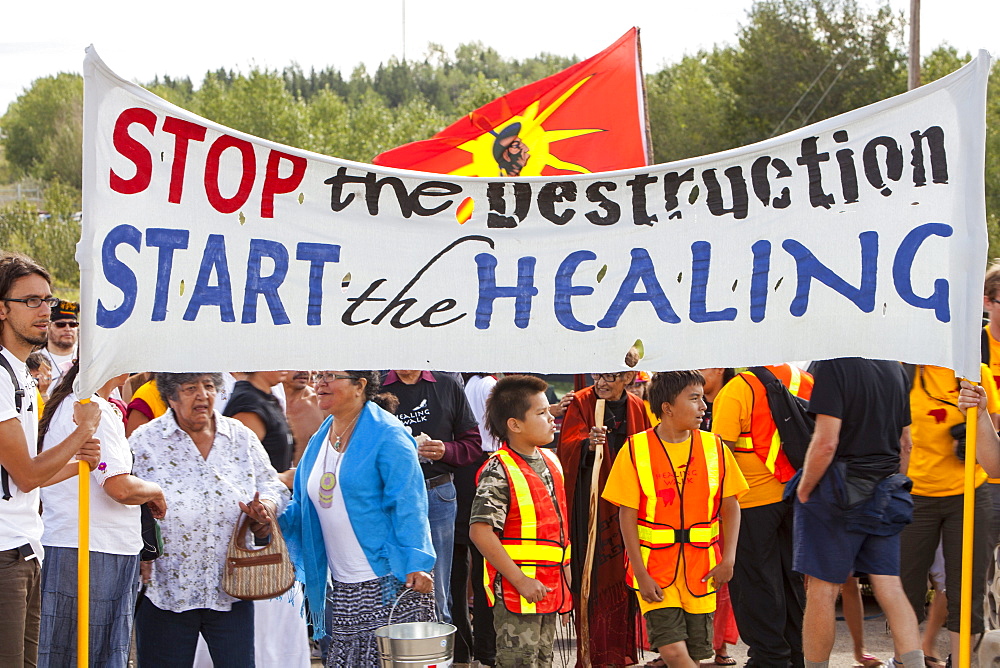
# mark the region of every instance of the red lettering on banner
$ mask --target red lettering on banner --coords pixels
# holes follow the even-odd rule
[[[221,213],[232,213],[236,211],[246,203],[254,183],[256,167],[256,159],[253,145],[249,142],[226,135],[221,135],[212,145],[207,154],[204,177],[204,183],[207,197],[212,206]],[[242,174],[239,187],[234,197],[226,198],[220,194],[218,180],[221,156],[225,150],[231,148],[236,148],[242,155]]]
[[[268,157],[263,188],[261,206],[261,218],[273,218],[274,195],[292,192],[301,182],[305,174],[307,161],[304,157],[291,155],[277,151],[272,150]],[[289,161],[292,165],[292,173],[285,178],[279,177],[279,167],[282,159]]]
[[[131,108],[123,111],[118,117],[113,134],[113,143],[119,154],[131,161],[137,170],[134,176],[128,179],[122,178],[111,168],[109,184],[114,191],[124,194],[134,194],[144,191],[150,184],[152,173],[152,156],[147,147],[129,134],[129,129],[132,124],[139,124],[146,128],[152,137],[157,120],[154,112],[143,108]]]
[[[171,178],[169,190],[168,201],[172,203],[180,203],[182,195],[183,185],[189,141],[204,141],[206,134],[206,128],[194,123],[173,117],[167,116],[163,124],[163,131],[175,135],[174,154],[171,170]]]

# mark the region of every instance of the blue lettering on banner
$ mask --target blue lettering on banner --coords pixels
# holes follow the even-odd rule
[[[153,308],[151,321],[162,321],[166,318],[170,280],[171,276],[174,251],[188,248],[189,230],[175,229],[152,228],[146,231],[146,246],[159,248]]]
[[[895,255],[892,272],[895,290],[905,302],[915,307],[933,310],[937,319],[942,323],[950,322],[949,285],[946,279],[940,278],[935,280],[932,294],[928,297],[919,297],[913,291],[911,279],[913,263],[917,252],[925,240],[930,236],[951,237],[954,228],[944,223],[928,223],[919,226],[908,233],[901,243]]]
[[[870,313],[874,310],[877,277],[878,234],[874,231],[860,233],[862,267],[860,286],[856,288],[819,261],[812,252],[799,242],[792,239],[785,240],[781,246],[795,259],[797,268],[797,287],[796,294],[791,304],[790,313],[797,317],[804,315],[808,306],[811,279],[816,279],[852,301],[862,312]]]
[[[581,250],[569,254],[561,263],[556,273],[555,282],[554,309],[557,320],[564,327],[572,331],[589,331],[596,329],[594,325],[586,324],[576,319],[573,313],[571,302],[572,296],[586,296],[594,293],[594,288],[590,286],[577,286],[572,283],[573,275],[582,262],[596,260],[598,256],[591,251]]]
[[[770,264],[771,243],[766,240],[759,240],[752,245],[753,263],[750,292],[750,312],[751,322],[760,323],[765,318],[768,292],[768,284]]]
[[[164,321],[168,318],[173,265],[178,252],[189,251],[190,231],[182,229],[151,228],[144,233],[132,225],[122,224],[112,229],[102,241],[101,260],[105,281],[123,294],[119,305],[110,309],[107,295],[97,299],[96,324],[103,328],[118,328],[132,317],[137,301],[152,302],[150,322]],[[225,236],[209,234],[202,249],[198,275],[182,317],[186,322],[199,319],[203,306],[218,307],[218,322],[236,323],[229,259],[247,267],[240,324],[256,324],[262,296],[273,325],[293,324],[280,293],[290,269],[289,249],[277,240],[251,239],[246,259],[228,258]],[[630,265],[603,317],[594,324],[580,321],[574,313],[573,299],[590,301],[597,289],[577,274],[584,263],[598,260],[598,254],[590,250],[572,250],[558,264],[551,287],[554,313],[558,323],[568,331],[583,332],[617,327],[626,309],[635,302],[649,302],[661,323],[674,324],[682,322],[664,291],[650,255],[644,247],[630,249]],[[346,327],[387,324],[396,330],[416,326],[431,328],[450,325],[466,315],[455,298],[446,297],[426,307],[423,293],[419,298],[408,294],[431,268],[456,248],[469,241],[496,247],[492,239],[477,234],[456,239],[426,262],[394,295],[389,278],[375,278],[357,294],[347,297],[341,320]],[[859,233],[860,276],[856,285],[830,268],[800,241],[785,238],[779,246],[795,260],[797,285],[788,312],[797,318],[806,314],[813,284],[819,282],[850,301],[862,313],[874,312],[878,274],[879,234],[874,230]],[[518,257],[516,285],[497,285],[497,265],[505,257],[484,252],[473,255],[478,279],[474,328],[484,331],[492,326],[495,302],[499,299],[514,299],[513,325],[521,330],[530,326],[533,299],[541,293],[535,283],[537,257]],[[939,322],[950,322],[949,284],[946,278],[935,278],[930,296],[916,295],[911,279],[917,254],[930,237],[951,237],[954,229],[945,223],[927,223],[910,230],[895,251],[892,267],[893,289],[908,306],[932,311]],[[713,245],[702,240],[691,243],[691,279],[688,321],[694,324],[736,320],[741,310],[732,304],[711,310],[707,301]],[[340,263],[341,245],[300,242],[295,246],[295,260],[309,263],[306,325],[322,325],[324,272],[329,263]],[[758,324],[765,319],[770,290],[772,241],[759,239],[751,245],[752,263],[749,290],[749,320]],[[140,255],[144,247],[157,249],[155,277],[149,294],[141,294],[136,270],[120,257],[125,245]],[[454,261],[445,271],[468,271],[468,264],[456,267]],[[732,257],[716,258],[716,262],[733,263]],[[269,273],[264,266],[266,258],[274,264]],[[423,314],[406,317],[411,307]]]
[[[698,241],[692,244],[692,279],[690,309],[690,318],[692,322],[733,321],[737,316],[737,309],[733,307],[726,308],[718,311],[707,311],[706,298],[711,256],[711,245],[704,241]]]
[[[291,322],[286,313],[277,291],[288,272],[288,251],[281,243],[262,239],[252,239],[250,245],[241,323],[254,323],[257,319],[258,296],[264,295],[274,325],[285,325]],[[262,260],[265,256],[272,259],[275,265],[273,272],[267,277],[261,276]]]
[[[139,251],[142,234],[137,228],[131,225],[123,224],[112,229],[105,238],[102,248],[102,264],[105,277],[109,282],[119,288],[123,294],[123,302],[115,309],[107,310],[102,300],[98,300],[96,315],[96,325],[105,328],[116,328],[125,322],[131,315],[136,302],[138,287],[136,275],[128,266],[117,258],[116,250],[119,245],[126,244]]]
[[[606,314],[596,325],[601,328],[612,328],[616,326],[626,307],[635,301],[649,301],[653,306],[659,319],[664,322],[674,324],[679,323],[680,319],[674,311],[657,278],[653,264],[647,250],[642,248],[634,248],[631,252],[631,263],[627,274],[621,285],[617,294]],[[635,292],[640,281],[647,290],[644,292]]]
[[[225,240],[222,235],[213,234],[208,237],[194,290],[183,319],[187,321],[194,321],[202,306],[218,306],[220,310],[220,321],[225,322],[235,322],[235,316],[233,307],[231,282],[226,255]],[[208,283],[214,270],[218,283],[212,286]]]
[[[517,286],[497,287],[495,271],[497,260],[494,256],[484,253],[475,255],[479,284],[479,293],[475,324],[476,329],[489,329],[494,301],[499,298],[515,298],[515,314],[514,325],[522,330],[527,327],[530,319],[531,299],[539,292],[533,283],[536,258],[531,256],[519,258]]]
[[[325,263],[330,262],[339,262],[340,252],[340,245],[301,242],[296,247],[296,260],[310,260],[310,271],[308,289],[307,325],[315,326],[321,324],[321,319],[323,295],[323,278]]]

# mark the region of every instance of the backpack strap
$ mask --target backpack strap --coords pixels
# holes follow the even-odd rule
[[[769,383],[776,381],[780,383],[780,380],[775,376],[773,372],[768,369],[764,366],[754,366],[747,369],[756,376],[765,386]]]
[[[25,391],[21,386],[16,374],[8,361],[4,355],[0,354],[0,364],[8,373],[15,389],[14,396],[16,412],[20,414],[25,395]],[[9,486],[9,474],[5,468],[0,467],[0,487],[2,487],[2,498],[4,501],[12,499]]]

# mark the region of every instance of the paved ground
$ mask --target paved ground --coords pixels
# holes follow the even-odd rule
[[[893,654],[892,636],[887,631],[884,617],[875,602],[870,598],[866,597],[865,645],[868,653],[881,659],[887,663]],[[830,663],[831,668],[846,668],[856,665],[853,658],[853,648],[852,641],[845,622],[838,620],[836,641]],[[575,664],[575,638],[569,637],[558,639],[554,668],[572,668]],[[747,658],[747,648],[745,644],[739,643],[729,648],[729,654],[739,662],[739,666],[743,666]],[[653,659],[656,655],[652,653],[645,653],[644,662]],[[701,664],[706,668],[715,665],[710,661]],[[942,659],[947,653],[944,643],[942,645]],[[940,641],[946,642],[945,633],[940,633]],[[316,659],[312,666],[321,666],[320,662]],[[977,665],[974,660],[973,668]]]

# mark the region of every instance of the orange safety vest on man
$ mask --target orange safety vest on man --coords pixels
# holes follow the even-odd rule
[[[780,436],[771,414],[764,385],[751,371],[741,373],[737,376],[749,385],[753,393],[753,404],[750,420],[750,431],[741,434],[732,452],[743,453],[755,453],[779,482],[787,482],[794,474],[796,470],[789,462],[781,446]],[[813,380],[812,375],[789,363],[767,367],[789,390],[795,396],[808,400],[811,395]]]
[[[509,611],[521,614],[564,613],[572,610],[572,597],[562,569],[569,564],[570,550],[566,500],[562,469],[556,456],[545,449],[538,448],[553,479],[556,498],[552,497],[541,478],[524,459],[505,445],[491,455],[500,461],[505,471],[511,492],[510,504],[503,530],[499,536],[500,541],[509,556],[527,576],[537,580],[551,591],[539,603],[529,603],[505,577],[500,576],[504,605]],[[487,560],[484,572],[484,584],[490,608],[495,604],[493,587],[498,571]]]
[[[672,586],[678,577],[683,577],[689,592],[697,598],[715,593],[714,585],[701,579],[722,560],[719,544],[720,515],[725,468],[724,446],[718,436],[698,430],[692,432],[692,448],[685,468],[679,469],[680,462],[672,462],[654,430],[650,430],[631,436],[629,445],[641,488],[640,506],[637,519],[640,551],[647,570],[655,582],[662,587]],[[627,563],[628,582],[634,590],[640,589],[631,565]],[[679,486],[675,479],[680,469],[684,482]]]

